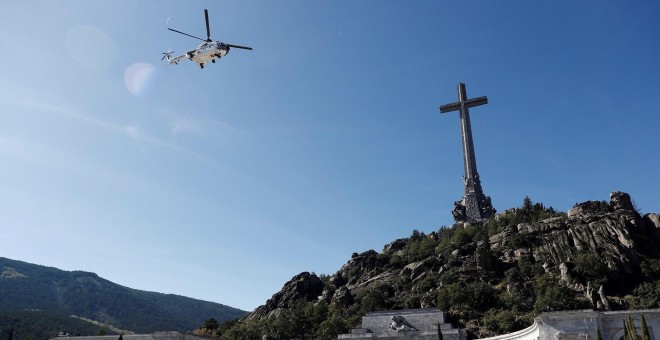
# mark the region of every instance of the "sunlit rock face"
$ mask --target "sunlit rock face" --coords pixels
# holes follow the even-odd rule
[[[372,250],[356,253],[333,275],[319,277],[306,271],[294,277],[277,293],[247,318],[253,320],[276,317],[300,301],[310,305],[326,304],[354,320],[359,317],[353,313],[361,311],[441,308],[474,337],[485,337],[506,332],[487,326],[488,311],[507,311],[511,303],[516,303],[517,315],[496,314],[510,319],[517,324],[506,331],[525,328],[539,312],[575,309],[619,310],[632,308],[631,293],[645,282],[647,291],[657,275],[653,269],[660,261],[660,219],[658,214],[639,215],[628,193],[612,192],[609,201],[589,201],[577,204],[566,214],[547,209],[541,205],[539,209],[550,213],[522,221],[517,217],[535,204],[510,209],[496,215],[486,223],[466,225],[460,223],[426,234],[415,230],[410,237],[393,240],[379,252]],[[544,280],[552,287],[558,287],[565,298],[561,305],[550,306],[554,300],[550,298],[540,305],[537,285]],[[519,301],[508,300],[515,293]],[[466,296],[465,300],[455,300],[462,294]],[[566,308],[565,301],[575,303]]]

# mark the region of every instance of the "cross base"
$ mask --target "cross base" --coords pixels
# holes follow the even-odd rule
[[[452,210],[452,214],[456,222],[479,223],[484,222],[495,215],[495,210],[492,206],[490,197],[486,196],[482,193],[471,192],[464,195],[461,201],[454,201],[454,209]]]

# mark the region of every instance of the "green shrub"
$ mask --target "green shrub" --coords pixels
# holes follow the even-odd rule
[[[492,236],[501,232],[507,226],[515,226],[521,223],[529,223],[539,221],[553,217],[562,217],[566,218],[565,214],[561,212],[556,212],[552,207],[546,208],[542,203],[533,203],[531,199],[527,196],[526,196],[521,207],[509,210],[504,213],[499,215],[497,219],[490,219],[485,225],[488,236]]]
[[[536,300],[534,306],[534,311],[538,313],[543,312],[570,310],[577,309],[579,304],[575,299],[575,295],[572,290],[563,285],[559,284],[557,279],[546,273],[536,278],[534,285]]]
[[[427,258],[435,253],[435,249],[438,244],[439,243],[430,237],[422,237],[424,238],[411,239],[403,250],[403,252],[408,259],[409,262],[414,262],[422,260]]]
[[[640,266],[643,275],[647,278],[652,280],[656,280],[660,279],[660,259],[645,258],[641,263]]]
[[[641,284],[633,290],[633,295],[631,303],[631,307],[638,309],[643,309],[660,308],[660,280],[653,283],[646,282]]]
[[[440,308],[446,310],[453,306],[459,306],[464,309],[477,310],[485,310],[498,304],[499,300],[497,290],[487,283],[483,282],[471,282],[467,284],[456,283],[452,284],[446,284],[441,287],[436,294],[436,305]]]
[[[484,325],[486,328],[499,334],[510,333],[521,329],[527,326],[527,325],[519,320],[515,312],[507,310],[500,310],[490,309],[485,315],[483,319]]]
[[[417,283],[416,287],[416,291],[421,292],[427,292],[432,289],[438,286],[439,278],[438,274],[432,273],[429,271],[426,276]]]
[[[358,302],[364,311],[368,312],[387,309],[389,296],[388,288],[383,285],[380,286],[366,289],[362,294],[358,295]]]
[[[591,281],[596,284],[601,285],[607,282],[610,275],[610,271],[602,256],[592,253],[584,253],[576,256],[574,260],[575,268],[574,266],[574,271],[584,282]]]
[[[404,260],[401,256],[397,254],[394,254],[390,257],[389,264],[395,267],[403,267],[405,264]]]
[[[464,304],[468,305],[468,308],[480,310],[485,310],[498,304],[499,300],[497,290],[487,283],[485,282],[480,281],[468,283],[465,289],[465,293],[467,300]]]
[[[350,329],[346,320],[337,314],[333,314],[327,319],[322,322],[319,326],[315,334],[315,339],[319,339],[323,340],[330,339],[337,339],[338,334],[348,333],[349,329]]]
[[[420,308],[421,304],[421,294],[412,293],[407,295],[404,301],[404,305],[406,309],[411,309]]]

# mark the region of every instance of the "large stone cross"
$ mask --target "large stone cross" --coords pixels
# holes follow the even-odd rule
[[[492,206],[490,198],[484,195],[482,189],[477,169],[470,120],[469,112],[468,108],[486,104],[488,102],[486,96],[471,99],[467,99],[465,84],[459,82],[458,87],[458,102],[453,103],[440,106],[440,112],[444,113],[458,110],[460,114],[464,167],[464,195],[462,201],[456,201],[452,213],[456,222],[481,222],[491,217],[495,214],[495,210]]]

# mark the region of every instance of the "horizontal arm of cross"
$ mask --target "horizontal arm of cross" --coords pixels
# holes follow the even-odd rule
[[[482,97],[475,98],[467,100],[468,101],[463,102],[466,109],[467,108],[482,105],[487,104],[488,101],[486,96],[482,96]],[[454,103],[448,104],[440,106],[440,112],[443,113],[459,110],[460,110],[461,106],[461,102],[456,102]]]

